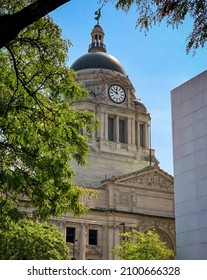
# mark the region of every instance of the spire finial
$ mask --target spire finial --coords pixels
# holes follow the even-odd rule
[[[94,15],[95,13],[95,18],[93,19],[97,20],[97,25],[99,25],[99,20],[102,15],[101,14],[101,10],[105,4],[106,2],[106,0],[104,0],[100,8],[96,11],[95,11]]]
[[[97,24],[99,25],[99,20],[101,16],[101,11],[102,7],[100,8],[96,11],[95,10],[95,15],[96,15],[94,19],[97,20]]]

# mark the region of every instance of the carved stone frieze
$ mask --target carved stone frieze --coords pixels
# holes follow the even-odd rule
[[[96,257],[100,258],[102,254],[101,246],[100,248],[100,246],[88,245],[85,247],[87,248],[86,255],[87,258],[98,256]]]
[[[118,188],[115,188],[114,195],[114,202],[115,206],[131,207],[136,207],[137,205],[137,200],[135,191],[129,192],[120,191]]]
[[[125,206],[129,206],[130,202],[130,194],[126,192],[120,192],[119,194],[118,205]]]
[[[131,194],[131,205],[132,207],[136,207],[137,205],[137,200],[135,191],[132,191]]]
[[[139,175],[124,181],[125,184],[130,185],[136,186],[140,185],[144,185],[148,187],[155,187],[165,189],[173,189],[173,183],[171,179],[166,178],[162,175],[157,172],[151,172],[149,173],[143,174],[139,176]]]
[[[131,194],[128,192],[121,191],[117,186],[114,191],[114,202],[115,206],[129,207],[131,204]]]

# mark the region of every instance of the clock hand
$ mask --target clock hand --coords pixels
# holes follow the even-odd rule
[[[116,94],[118,94],[116,90],[112,89],[110,90],[112,91]]]

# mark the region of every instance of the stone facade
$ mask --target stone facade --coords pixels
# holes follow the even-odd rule
[[[151,159],[154,162],[156,162],[154,150],[150,149],[149,137],[150,115],[145,107],[140,101],[136,103],[135,91],[128,77],[114,71],[106,69],[89,69],[85,70],[82,70],[77,73],[79,82],[84,84],[89,91],[90,92],[88,100],[72,105],[77,109],[84,110],[88,109],[98,115],[100,120],[100,129],[90,137],[89,142],[91,150],[88,160],[89,164],[88,167],[81,167],[74,164],[74,167],[77,173],[77,183],[82,184],[92,184],[96,182],[112,176],[119,176],[139,169],[149,164]],[[108,94],[108,88],[113,84],[119,84],[125,89],[127,97],[126,101],[121,104],[116,104],[109,99]],[[126,142],[122,144],[119,140],[119,120],[122,120],[126,122]],[[109,138],[108,119],[113,117],[114,123],[114,141],[110,141]],[[143,130],[142,140],[140,136],[140,129],[141,125]],[[91,176],[87,176],[87,174],[91,174]]]
[[[166,242],[168,247],[174,250],[175,246],[174,206],[173,178],[156,165],[147,167],[140,170],[120,177],[103,180],[101,186],[94,188],[86,188],[96,192],[83,197],[83,203],[90,209],[87,214],[79,218],[75,218],[68,212],[62,219],[54,222],[57,224],[64,234],[66,234],[66,228],[69,227],[75,228],[75,243],[68,243],[72,254],[77,259],[116,259],[112,251],[120,242],[120,234],[125,231],[130,231],[133,229],[144,231],[151,229],[155,229],[160,236],[161,240]],[[93,229],[97,231],[97,245],[90,244],[89,237],[89,230]]]
[[[89,93],[87,100],[73,104],[74,109],[89,110],[97,115],[100,121],[100,128],[89,137],[90,152],[87,166],[82,167],[73,162],[72,166],[76,172],[76,183],[89,190],[95,191],[95,195],[84,195],[83,204],[89,208],[88,213],[80,218],[73,217],[69,212],[60,219],[54,221],[65,235],[73,257],[77,259],[115,259],[112,251],[120,242],[120,233],[134,229],[145,231],[154,228],[171,249],[175,249],[174,200],[173,177],[159,168],[158,161],[155,156],[155,151],[151,148],[150,137],[150,115],[145,106],[135,95],[135,90],[128,76],[119,61],[107,54],[103,40],[104,33],[100,27],[96,25],[92,32],[92,43],[89,47],[90,55],[85,55],[77,60],[71,67],[77,72],[77,81],[83,84]],[[104,49],[103,54],[100,49],[100,44]]]

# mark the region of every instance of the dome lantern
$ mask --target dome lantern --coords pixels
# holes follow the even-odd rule
[[[104,43],[104,32],[101,26],[97,23],[92,30],[91,35],[92,41],[90,45],[89,46],[88,53],[85,54],[80,57],[71,65],[71,69],[72,69],[77,72],[78,71],[88,69],[105,69],[115,71],[120,73],[124,75],[126,75],[125,69],[122,65],[119,60],[118,60],[113,56],[107,53],[105,44]]]
[[[104,34],[102,27],[101,26],[97,24],[98,25],[95,25],[91,33],[92,42],[91,43],[89,46],[88,52],[105,52],[106,54],[106,47],[104,43],[103,44]]]

